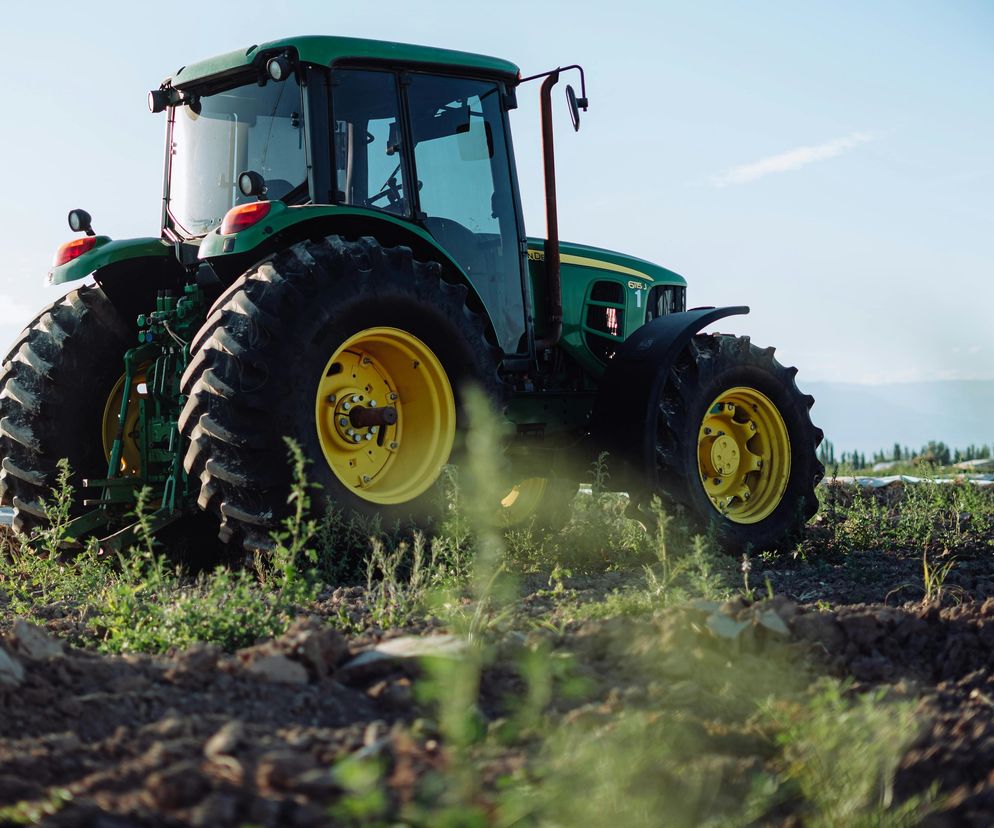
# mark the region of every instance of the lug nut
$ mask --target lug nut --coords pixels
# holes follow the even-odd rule
[[[348,418],[343,416],[344,417],[340,417],[339,421],[339,425],[344,428],[348,427],[349,423],[349,419]]]
[[[357,395],[352,395],[351,400],[351,402],[356,403],[360,401],[360,397]]]
[[[390,450],[396,450],[398,447],[398,443],[394,441],[391,441],[388,446]]]
[[[375,399],[369,401],[369,406],[372,407],[376,407],[377,403]]]
[[[398,398],[398,394],[396,393],[389,393],[388,397],[390,401],[396,401]]]
[[[346,411],[350,410],[352,406],[350,402],[347,401],[343,403],[342,408],[345,412]]]
[[[756,426],[754,422],[750,422],[750,430],[752,431],[756,431]]]
[[[326,398],[326,402],[329,404],[333,404],[335,403],[337,398],[335,394],[331,394]]]
[[[367,475],[362,475],[362,481],[365,485],[369,483],[371,478]]]
[[[379,429],[379,427],[375,425],[371,426],[369,430],[371,434],[377,434]]]
[[[746,492],[744,492],[742,496],[743,500],[747,501],[749,500],[751,495],[747,490]]]
[[[373,436],[373,434],[371,433],[367,433],[364,438],[367,442],[368,441],[372,440]]]
[[[714,479],[713,477],[713,482],[715,485],[719,485],[720,483],[721,482],[719,477],[715,477]]]
[[[705,427],[703,430],[705,435],[710,435],[712,431],[710,427]]]
[[[358,442],[357,443],[362,441],[362,435],[355,433],[354,435],[353,433],[353,438],[354,442]]]

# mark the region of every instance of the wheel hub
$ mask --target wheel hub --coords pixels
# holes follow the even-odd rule
[[[716,509],[733,522],[755,523],[769,516],[781,501],[789,477],[790,461],[790,441],[783,419],[773,402],[759,391],[745,386],[726,390],[714,400],[707,410],[699,430],[697,451],[700,479],[707,495]]]
[[[378,504],[404,503],[422,493],[434,482],[448,458],[454,440],[455,422],[454,396],[443,366],[425,343],[405,331],[392,328],[371,328],[351,336],[332,355],[318,384],[315,413],[318,438],[327,463],[339,480],[359,497]]]

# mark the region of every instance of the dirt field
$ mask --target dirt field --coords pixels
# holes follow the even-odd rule
[[[811,746],[826,739],[797,736],[797,699],[817,682],[833,681],[841,700],[826,732],[849,731],[836,756],[822,755],[824,794],[858,782],[837,774],[889,734],[895,753],[879,806],[894,824],[991,825],[994,815],[994,533],[974,532],[960,549],[933,549],[937,560],[956,557],[937,594],[923,601],[922,554],[918,549],[833,550],[823,517],[808,530],[807,555],[768,556],[751,561],[748,585],[715,598],[689,597],[642,611],[619,600],[646,576],[639,566],[584,574],[534,575],[519,579],[511,614],[489,626],[484,648],[432,613],[415,614],[396,630],[362,622],[370,599],[365,586],[325,588],[281,636],[228,654],[208,643],[161,655],[98,653],[87,638],[88,615],[70,601],[37,608],[31,623],[17,618],[0,592],[0,823],[81,826],[181,825],[598,824],[605,814],[570,817],[574,803],[552,799],[557,786],[600,803],[601,785],[623,791],[651,789],[674,806],[669,818],[637,817],[620,804],[616,824],[696,824],[719,814],[726,824],[830,825],[846,813],[806,786]],[[592,745],[636,763],[641,742],[625,735],[630,725],[648,735],[665,722],[668,738],[682,733],[617,781],[596,770]],[[461,681],[457,666],[468,661],[479,667],[465,697],[444,694]],[[872,698],[874,730],[863,731],[857,704]],[[546,684],[533,678],[535,664],[545,664]],[[361,619],[341,633],[343,618]],[[545,687],[535,706],[523,703]],[[757,779],[773,791],[759,796]],[[529,793],[509,799],[509,788]]]

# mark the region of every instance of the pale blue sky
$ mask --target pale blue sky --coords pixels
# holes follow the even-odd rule
[[[748,334],[800,368],[799,379],[871,382],[946,378],[994,378],[994,106],[994,4],[983,2],[684,3],[614,2],[308,2],[267,3],[248,0],[236,3],[20,3],[4,10],[3,111],[0,156],[6,160],[0,231],[7,258],[0,272],[0,338],[7,342],[54,293],[40,284],[57,244],[72,237],[64,221],[70,207],[90,210],[97,231],[117,238],[158,234],[165,119],[147,113],[144,95],[165,76],[187,62],[288,34],[333,33],[460,48],[510,58],[528,74],[575,61],[586,66],[591,107],[577,136],[560,110],[558,156],[560,227],[564,238],[623,250],[660,262],[688,277],[690,304],[750,304],[751,316],[721,323],[722,330]],[[513,124],[529,234],[545,233],[535,87],[524,88]]]

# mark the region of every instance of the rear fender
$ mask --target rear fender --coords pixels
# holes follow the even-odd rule
[[[470,307],[486,315],[488,328],[492,326],[490,317],[467,274],[432,236],[422,228],[378,210],[353,207],[314,205],[288,207],[281,202],[273,202],[270,213],[258,223],[235,234],[223,235],[218,228],[206,236],[200,246],[198,256],[209,263],[225,284],[230,284],[244,272],[280,251],[300,241],[336,234],[348,239],[372,236],[383,246],[408,246],[417,260],[435,261],[442,265],[445,281],[464,284],[469,292],[467,300]]]
[[[666,374],[690,340],[706,326],[720,319],[750,312],[746,305],[720,308],[700,308],[658,317],[640,328],[625,341],[609,364],[600,385],[592,413],[590,435],[591,447],[597,454],[606,450],[614,488],[622,488],[632,479],[630,475],[642,466],[644,458],[638,457],[643,442],[642,437],[656,412],[649,410],[659,376]]]

